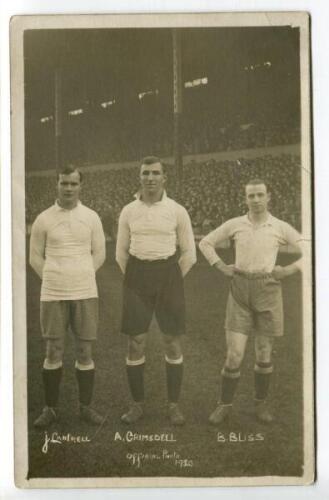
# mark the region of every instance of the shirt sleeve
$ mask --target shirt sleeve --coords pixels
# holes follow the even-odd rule
[[[98,215],[95,212],[95,217],[93,223],[92,236],[91,249],[94,266],[95,272],[102,266],[105,260],[106,252],[105,236],[104,233],[102,223]]]
[[[301,258],[297,259],[294,264],[298,267],[299,270],[302,270],[303,259],[302,256],[304,256],[308,249],[304,247],[307,242],[305,241],[300,233],[288,223],[284,223],[283,228],[283,240],[281,246],[282,247],[286,248],[289,253],[297,254],[296,255]]]
[[[180,254],[179,264],[183,277],[186,275],[191,268],[196,262],[196,248],[193,231],[190,218],[185,208],[180,206],[178,211],[177,228],[177,237],[178,243],[180,250]]]
[[[31,232],[30,243],[30,250],[29,261],[31,266],[38,275],[42,279],[43,270],[45,263],[45,252],[47,234],[42,219],[39,214],[32,226]]]
[[[216,252],[216,248],[220,247],[223,242],[227,240],[231,237],[231,221],[226,221],[226,222],[213,231],[211,232],[200,241],[199,246],[200,250],[211,266],[220,261],[220,259]]]
[[[118,223],[118,230],[116,248],[116,260],[120,267],[123,274],[124,274],[129,256],[130,240],[130,232],[128,216],[127,210],[124,208],[121,212]]]

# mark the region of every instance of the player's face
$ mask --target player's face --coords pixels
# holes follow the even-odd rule
[[[81,187],[80,177],[78,172],[74,172],[68,175],[64,174],[60,174],[57,185],[58,193],[58,201],[60,206],[68,209],[73,208],[77,205],[79,198]]]
[[[163,169],[161,163],[156,163],[149,165],[141,165],[140,178],[141,185],[145,193],[152,194],[159,194],[163,191],[165,182],[166,181],[166,177],[163,172]]]
[[[250,212],[252,213],[259,214],[267,211],[269,200],[270,202],[270,195],[267,191],[266,187],[263,183],[258,185],[246,185],[246,202]]]

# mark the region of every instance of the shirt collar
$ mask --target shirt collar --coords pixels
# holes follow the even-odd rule
[[[260,225],[263,226],[272,226],[274,222],[274,218],[268,211],[268,216],[266,220]],[[253,225],[249,218],[248,212],[243,218],[244,222],[248,224],[249,225]]]
[[[166,201],[167,197],[167,194],[165,190],[163,192],[162,198],[158,201],[152,204],[157,204]],[[142,193],[140,192],[142,191],[137,191],[139,192],[135,193],[134,197],[142,203],[144,203],[144,202],[141,198]]]
[[[62,207],[58,204],[58,200],[56,199],[54,206],[55,210],[59,212],[60,211],[69,211],[69,210]],[[78,200],[77,206],[72,209],[73,210],[74,210],[80,206],[81,205],[82,205],[80,200]]]

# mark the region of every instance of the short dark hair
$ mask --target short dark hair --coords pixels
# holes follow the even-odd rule
[[[265,185],[267,192],[269,192],[269,187],[268,185],[263,179],[259,178],[253,178],[246,183],[245,187],[249,186],[250,185]]]
[[[57,181],[59,180],[59,176],[62,175],[69,175],[76,172],[79,174],[79,178],[80,182],[81,183],[83,179],[83,176],[81,172],[78,168],[73,165],[67,165],[57,170]]]
[[[161,159],[159,157],[155,156],[145,156],[141,161],[141,166],[144,165],[151,165],[156,163],[160,163],[161,164],[163,173],[165,173],[165,166]]]

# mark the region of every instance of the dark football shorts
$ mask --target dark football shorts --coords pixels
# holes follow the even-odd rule
[[[133,336],[147,332],[154,312],[161,331],[165,334],[178,335],[185,333],[185,303],[183,281],[181,271],[175,255],[164,260],[148,261],[140,260],[130,255],[124,276],[123,295],[122,332],[129,335]]]
[[[253,273],[244,273],[237,270],[232,278],[227,305],[226,314],[225,329],[231,331],[248,335],[253,332],[257,335],[274,336],[283,336],[283,308],[281,282],[275,279],[271,274]]]
[[[40,304],[40,319],[42,336],[47,339],[52,339],[63,338],[70,328],[73,333],[78,339],[85,340],[95,340],[97,336],[98,318],[98,298],[88,298],[90,299],[74,300],[50,301],[42,301]]]

